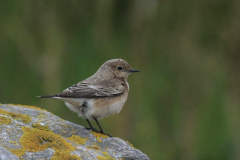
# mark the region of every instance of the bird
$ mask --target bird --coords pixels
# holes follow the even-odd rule
[[[52,95],[48,95],[38,96],[36,97],[43,98],[53,98],[58,99],[64,101],[67,107],[74,112],[78,113],[79,117],[86,119],[90,127],[85,129],[89,130],[93,130],[92,131],[110,136],[104,132],[98,121],[113,114],[119,113],[122,109],[127,99],[129,90],[129,85],[127,81],[128,76],[132,73],[139,72],[141,71],[132,68],[129,63],[123,59],[119,58],[106,61],[92,76],[67,88],[60,93]],[[95,129],[90,122],[90,120],[94,120],[97,124],[100,130]]]

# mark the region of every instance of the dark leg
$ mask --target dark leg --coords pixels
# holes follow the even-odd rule
[[[105,133],[104,133],[99,123],[95,117],[93,117],[96,122],[98,125],[100,129],[100,133],[107,135],[110,137],[113,137],[109,135]]]
[[[91,128],[86,128],[88,131],[90,129],[96,132],[100,132],[98,131],[94,128],[92,126],[89,120],[87,119],[86,119],[90,127]]]

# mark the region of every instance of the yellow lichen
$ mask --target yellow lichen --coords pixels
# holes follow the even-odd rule
[[[40,119],[36,121],[38,122],[36,123],[40,123],[45,120],[41,119]]]
[[[11,143],[15,144],[19,141],[8,141]]]
[[[100,147],[96,145],[91,145],[93,146],[90,145],[86,147],[89,148],[97,150],[100,150],[101,148]]]
[[[47,111],[44,109],[42,109],[38,107],[25,105],[17,104],[7,104],[9,105],[18,106],[28,108],[36,109],[40,111]]]
[[[32,127],[35,128],[42,130],[49,131],[51,131],[48,126],[39,124],[40,123],[38,123],[32,124]]]
[[[30,122],[31,121],[31,117],[28,115],[23,114],[19,113],[15,113],[7,111],[0,109],[0,114],[3,115],[9,116],[16,120],[20,121],[26,124]]]
[[[66,151],[56,151],[51,159],[52,160],[83,160],[81,158],[76,155],[72,155],[70,154]]]
[[[135,149],[135,148],[130,142],[126,141],[131,147]]]
[[[72,128],[74,130],[76,129],[72,126],[69,127]]]
[[[39,118],[43,118],[47,117],[47,115],[41,112],[40,112],[38,116],[36,117]]]
[[[101,156],[97,156],[97,159],[100,160],[108,160],[104,158],[106,157]]]
[[[8,125],[7,124],[11,123],[12,120],[9,118],[8,117],[0,116],[0,125],[4,124]]]
[[[36,152],[44,150],[48,148],[51,148],[55,150],[61,149],[59,150],[66,150],[73,151],[74,149],[74,147],[70,144],[65,141],[61,136],[56,134],[52,132],[41,130],[34,128],[32,129],[28,127],[21,127],[24,134],[20,139],[20,144],[27,150],[31,152]]]
[[[103,155],[108,156],[109,156],[108,152],[102,152]]]
[[[81,136],[73,135],[72,136],[68,138],[70,140],[74,142],[74,143],[81,144],[79,145],[85,144],[85,143],[88,138],[85,139],[80,137]]]
[[[97,156],[98,160],[115,160],[115,158],[110,156],[108,153],[109,152],[103,152],[101,153],[105,156]]]
[[[20,143],[23,148],[21,149],[16,150],[12,149],[10,151],[14,154],[18,155],[20,159],[23,154],[24,156],[25,151],[33,152],[37,152],[42,151],[48,148],[52,148],[55,152],[53,157],[52,158],[53,160],[56,159],[62,159],[60,158],[58,157],[64,157],[63,159],[73,159],[80,160],[80,157],[79,157],[75,155],[71,155],[71,151],[72,153],[74,151],[74,147],[63,138],[61,136],[50,131],[42,130],[36,128],[22,127],[21,128],[24,134],[23,135],[20,139]]]
[[[22,148],[20,149],[10,149],[8,150],[12,152],[12,153],[20,158],[21,158],[21,156],[25,154],[26,150],[27,149]]]
[[[97,138],[98,142],[102,142],[102,139],[99,138],[105,138],[109,137],[109,136],[99,133],[92,131],[90,132]]]

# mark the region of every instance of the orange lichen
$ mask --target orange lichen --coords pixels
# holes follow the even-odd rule
[[[8,117],[0,116],[0,125],[4,124],[8,125],[7,124],[11,123],[12,120],[9,118]]]
[[[72,135],[71,137],[67,138],[68,139],[75,143],[80,144],[81,145],[86,143],[84,142],[86,142],[88,138],[85,139],[81,137],[76,135]]]
[[[99,133],[92,131],[90,132],[97,138],[98,142],[102,142],[102,139],[99,138],[105,138],[109,137],[109,136]]]
[[[20,121],[26,124],[30,122],[31,121],[31,117],[28,115],[23,114],[19,113],[15,113],[7,111],[0,109],[0,114],[3,115],[9,116],[16,120]]]
[[[38,107],[25,105],[17,104],[7,104],[9,105],[18,106],[28,108],[36,109],[40,111],[47,111],[44,109],[42,109]]]
[[[54,133],[53,132],[44,130],[46,128],[43,128],[43,130],[35,128],[23,127],[21,127],[22,131],[24,132],[23,136],[19,139],[21,146],[24,148],[15,150],[13,149],[10,150],[13,154],[18,155],[20,159],[23,154],[24,156],[25,151],[33,152],[37,152],[42,151],[48,148],[52,148],[55,152],[53,157],[51,158],[54,159],[62,159],[60,158],[67,159],[73,159],[80,160],[80,157],[79,157],[75,155],[71,155],[71,151],[72,153],[74,151],[74,147],[63,138],[59,135]]]

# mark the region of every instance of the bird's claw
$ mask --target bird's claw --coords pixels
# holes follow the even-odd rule
[[[98,131],[97,129],[93,128],[89,128],[85,127],[86,130],[91,130],[97,133],[100,133],[106,135],[110,137],[113,137],[111,135],[107,134],[102,131]]]

